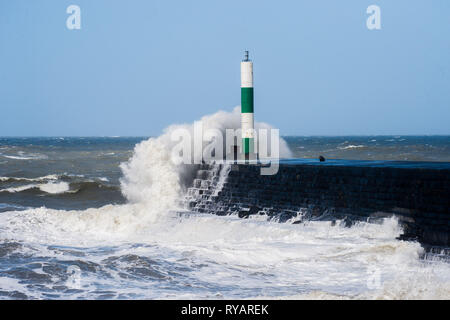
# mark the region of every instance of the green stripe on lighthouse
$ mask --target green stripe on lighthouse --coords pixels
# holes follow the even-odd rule
[[[253,138],[243,138],[242,141],[244,155],[245,154],[253,153],[254,149],[254,147]]]
[[[245,88],[241,88],[241,112],[244,113],[253,113],[253,103],[254,99],[253,94],[253,88],[251,87],[243,87]]]
[[[241,88],[241,113],[244,114],[253,114],[254,108],[254,89],[251,87],[245,87]],[[242,138],[242,144],[243,152],[244,154],[248,154],[253,153],[254,149],[254,145],[253,138]]]

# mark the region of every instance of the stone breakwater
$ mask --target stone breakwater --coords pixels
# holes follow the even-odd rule
[[[237,214],[243,218],[256,214],[264,214],[281,222],[291,221],[296,224],[306,220],[329,220],[334,223],[338,220],[348,226],[359,220],[374,220],[393,215],[397,216],[404,229],[403,239],[416,240],[428,245],[450,247],[450,163],[379,162],[369,161],[328,161],[324,163],[297,160],[282,162],[278,174],[270,176],[260,175],[260,165],[202,165],[187,194],[187,206],[191,211],[203,213],[212,213],[220,215]]]

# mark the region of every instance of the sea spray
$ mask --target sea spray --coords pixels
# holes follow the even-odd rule
[[[172,140],[172,133],[177,130],[184,129],[192,136],[194,135],[194,124],[183,124],[181,125],[172,125],[165,129],[163,134],[156,138],[151,138],[138,144],[135,148],[132,158],[127,162],[120,165],[124,175],[121,181],[122,194],[132,203],[138,203],[145,204],[147,208],[157,208],[152,211],[159,215],[176,208],[183,196],[183,193],[193,180],[197,168],[193,163],[193,159],[202,155],[192,154],[192,162],[188,164],[183,163],[175,164],[171,158],[172,148],[180,142]],[[219,111],[214,114],[205,116],[200,119],[204,132],[210,129],[219,130],[224,137],[227,129],[236,129],[240,127],[240,110],[237,106],[232,112]],[[291,156],[291,151],[284,140],[280,138],[280,158],[287,158]],[[269,124],[257,122],[256,129],[272,129]],[[196,152],[203,152],[203,148],[199,150],[193,147],[193,139],[189,139],[191,145],[187,146]],[[210,141],[203,141],[204,148]]]

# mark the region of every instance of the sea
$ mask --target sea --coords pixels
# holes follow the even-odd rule
[[[358,222],[349,228],[343,224],[326,221],[309,221],[299,224],[274,222],[263,216],[241,219],[234,215],[224,216],[190,213],[182,204],[187,186],[182,184],[186,169],[169,162],[167,132],[157,137],[0,137],[0,299],[450,299],[450,262],[446,253],[427,253],[418,242],[397,240],[403,231],[395,218],[387,218],[378,223]],[[355,159],[450,162],[450,136],[372,136],[304,137],[283,137],[286,157],[298,158]]]

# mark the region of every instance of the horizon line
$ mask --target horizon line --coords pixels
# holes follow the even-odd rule
[[[155,138],[160,136],[146,135],[85,135],[39,135],[3,135],[5,136],[0,135],[0,139],[7,138]],[[450,132],[449,134],[353,134],[331,135],[327,134],[297,135],[281,135],[280,137],[284,138],[295,137],[378,137],[386,137],[391,136],[406,137],[425,137],[436,136],[445,137],[450,136]]]

